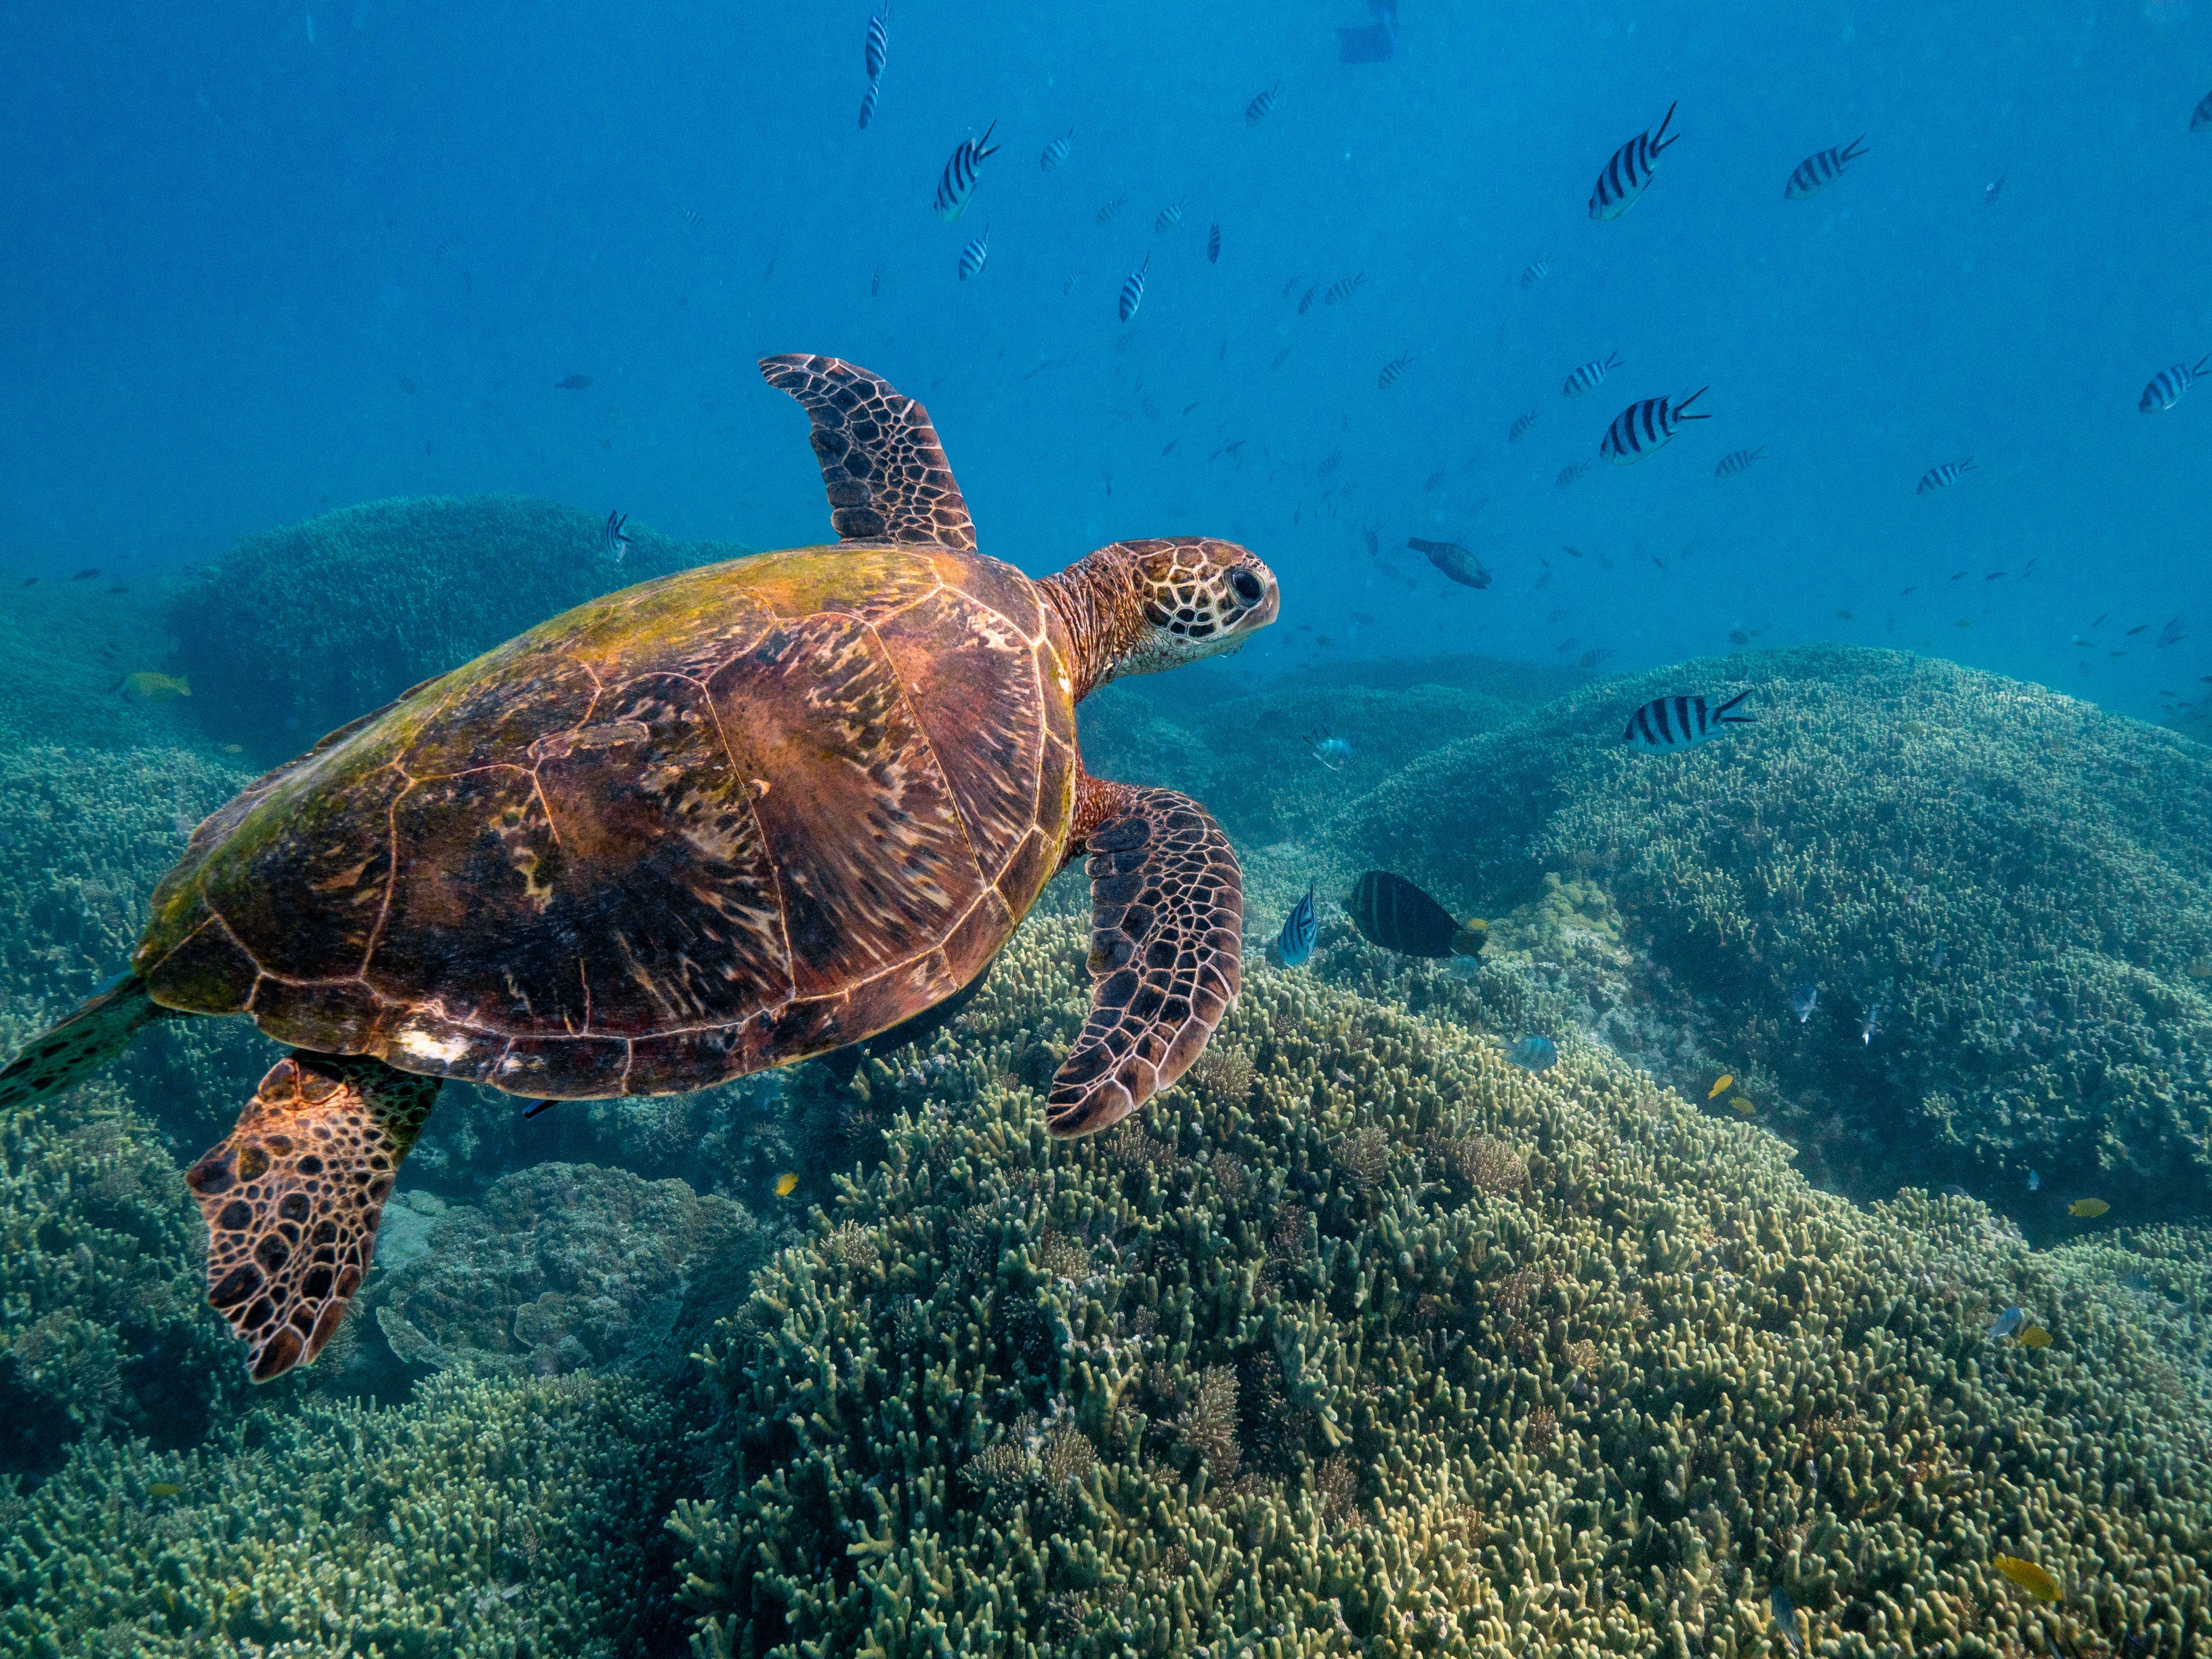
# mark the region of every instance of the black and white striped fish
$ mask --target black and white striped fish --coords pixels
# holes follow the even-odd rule
[[[1407,354],[1395,358],[1383,367],[1378,375],[1377,388],[1386,390],[1395,386],[1410,368],[1415,361],[1414,355]]]
[[[679,219],[687,230],[696,231],[703,225],[703,216],[696,207],[687,205],[678,210]]]
[[[1115,217],[1127,198],[1125,193],[1102,205],[1095,216],[1095,224],[1101,226],[1105,225]]]
[[[1154,228],[1157,234],[1163,234],[1180,224],[1184,214],[1185,204],[1183,198],[1177,200],[1161,210],[1156,217]]]
[[[871,83],[879,82],[887,58],[889,0],[882,0],[882,3],[871,15],[866,27],[864,46],[864,58],[866,77]]]
[[[1141,304],[1146,288],[1146,275],[1149,263],[1148,252],[1139,267],[1130,274],[1121,288],[1118,309],[1120,319],[1125,323],[1133,318]]]
[[[981,161],[997,151],[989,143],[996,125],[994,121],[980,140],[963,139],[945,164],[936,190],[934,206],[939,217],[948,223],[957,220],[964,210],[976,187]]]
[[[1519,281],[1521,288],[1527,289],[1532,288],[1549,276],[1554,269],[1558,256],[1547,256],[1531,263],[1521,272]]]
[[[1735,476],[1746,471],[1763,456],[1764,445],[1755,448],[1738,449],[1723,457],[1716,465],[1714,475],[1717,479]]]
[[[1324,296],[1324,305],[1333,305],[1350,297],[1356,292],[1364,282],[1364,274],[1363,270],[1349,277],[1340,278],[1330,286]]]
[[[1931,468],[1920,477],[1915,493],[1924,494],[1945,488],[1957,482],[1966,472],[1975,469],[1972,457],[1959,462],[1942,464]]]
[[[969,241],[963,249],[957,262],[957,278],[963,282],[977,275],[983,267],[988,258],[988,239],[990,228],[987,225],[985,232]]]
[[[879,95],[879,82],[871,79],[865,91],[859,111],[858,125],[864,130],[869,125],[874,113]]]
[[[1785,185],[1785,200],[1802,200],[1814,195],[1838,178],[1848,165],[1863,155],[1863,134],[1847,145],[1833,147],[1805,158],[1791,173]]]
[[[1255,126],[1267,118],[1275,106],[1281,89],[1279,80],[1274,86],[1255,95],[1247,105],[1243,116],[1248,126]]]
[[[611,509],[599,535],[599,550],[600,556],[609,562],[621,563],[625,557],[629,543],[624,531],[627,515]]]
[[[1680,138],[1665,137],[1676,106],[1672,105],[1656,130],[1639,134],[1617,149],[1599,177],[1589,204],[1589,217],[1602,222],[1614,220],[1626,212],[1648,187],[1658,156]]]
[[[1600,453],[1618,465],[1631,465],[1671,441],[1683,421],[1708,418],[1705,414],[1686,414],[1687,407],[1708,388],[1702,388],[1675,403],[1664,397],[1644,399],[1628,407],[1612,422],[1600,445]]]
[[[2190,131],[2199,134],[2212,131],[2212,93],[2208,93],[2195,108],[2190,125]]]
[[[1533,426],[1540,416],[1540,410],[1532,410],[1517,416],[1510,427],[1507,435],[1509,443],[1516,443]]]
[[[1297,309],[1299,315],[1304,315],[1308,313],[1319,290],[1319,284],[1309,288],[1299,301]]]
[[[1221,243],[1220,228],[1217,221],[1211,225],[1206,243],[1207,259],[1210,264],[1218,263],[1220,253]]]
[[[1571,398],[1587,394],[1603,383],[1609,371],[1620,365],[1618,352],[1614,349],[1605,360],[1591,360],[1572,371],[1565,380],[1562,395]]]
[[[2148,384],[2139,402],[2140,411],[2148,414],[2172,410],[2195,380],[2203,377],[2212,367],[2212,356],[2208,356],[2193,365],[2177,363],[2160,372]]]
[[[1754,722],[1751,714],[1729,713],[1752,693],[1747,690],[1718,703],[1711,705],[1704,696],[1660,697],[1637,709],[1630,719],[1621,738],[1624,744],[1650,752],[1669,752],[1697,745],[1721,734],[1724,726]]]
[[[1040,155],[1039,163],[1042,169],[1048,172],[1054,169],[1066,159],[1072,148],[1073,132],[1072,128],[1067,133],[1055,138],[1045,146]]]
[[[1276,940],[1277,953],[1285,967],[1303,966],[1310,956],[1317,934],[1317,913],[1313,886],[1310,885],[1307,894],[1293,907]]]
[[[1587,461],[1571,463],[1561,470],[1555,480],[1556,488],[1565,489],[1573,484],[1593,464]]]

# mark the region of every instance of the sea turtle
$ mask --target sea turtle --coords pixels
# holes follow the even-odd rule
[[[1184,1072],[1239,991],[1243,899],[1238,861],[1213,818],[1182,793],[1093,779],[1077,754],[1074,704],[1106,680],[1235,650],[1278,614],[1273,574],[1243,546],[1201,537],[1115,543],[1038,581],[982,554],[927,411],[870,372],[827,356],[768,357],[761,372],[806,409],[840,542],[692,568],[588,602],[337,730],[210,817],[161,886],[130,970],[0,1072],[0,1107],[17,1106],[76,1081],[159,1018],[243,1012],[292,1051],[266,1074],[233,1132],[187,1173],[210,1227],[210,1299],[248,1344],[251,1376],[265,1382],[320,1352],[369,1267],[381,1206],[446,1078],[532,1097],[576,1099],[684,1091],[842,1048],[927,1015],[984,971],[1051,877],[1080,851],[1091,881],[1093,1008],[1046,1100],[1050,1133],[1079,1136],[1115,1123]]]

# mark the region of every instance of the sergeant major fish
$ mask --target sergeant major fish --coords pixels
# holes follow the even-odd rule
[[[1509,443],[1517,443],[1534,424],[1540,415],[1540,410],[1531,410],[1516,417],[1509,428],[1507,438]]]
[[[883,3],[870,15],[866,27],[864,45],[864,63],[867,79],[872,83],[880,81],[887,58],[889,0],[883,0]]]
[[[1243,112],[1247,126],[1255,126],[1266,119],[1276,104],[1281,90],[1279,81],[1272,87],[1255,95],[1249,102]]]
[[[1723,457],[1716,465],[1714,474],[1717,479],[1736,476],[1747,470],[1763,456],[1765,445],[1753,448],[1735,450]]]
[[[935,191],[934,208],[939,219],[948,223],[958,220],[976,188],[981,161],[998,151],[989,142],[995,129],[995,120],[986,131],[981,140],[963,139],[945,163]]]
[[[1149,264],[1148,252],[1142,264],[1130,274],[1121,289],[1118,305],[1119,319],[1125,323],[1132,319],[1141,304],[1146,287],[1146,275]]]
[[[1707,388],[1703,387],[1677,402],[1663,397],[1644,399],[1631,405],[1613,421],[1600,445],[1600,453],[1617,465],[1631,465],[1672,441],[1683,421],[1710,417],[1703,413],[1693,415],[1684,412]]]
[[[2194,380],[2205,375],[2209,368],[2212,369],[2212,355],[2209,355],[2192,365],[2177,362],[2152,377],[2142,393],[2138,406],[2141,412],[2148,414],[2169,410],[2174,407]]]
[[[630,539],[625,535],[626,514],[611,510],[601,530],[599,549],[601,557],[609,562],[619,564],[625,559]]]
[[[1603,383],[1609,371],[1620,366],[1619,353],[1615,349],[1604,360],[1592,360],[1577,368],[1567,376],[1563,387],[1563,396],[1572,398],[1587,394]]]
[[[1317,936],[1317,915],[1314,888],[1310,884],[1306,895],[1292,908],[1277,939],[1277,952],[1285,966],[1301,967],[1309,960]]]
[[[969,241],[963,249],[957,262],[957,276],[959,280],[964,282],[977,275],[983,267],[988,258],[988,239],[990,228],[987,225],[985,232]]]
[[[1748,713],[1730,713],[1752,693],[1747,690],[1717,704],[1709,704],[1706,697],[1680,696],[1657,698],[1637,709],[1628,721],[1622,737],[1623,743],[1649,752],[1669,752],[1698,745],[1720,735],[1726,725],[1755,723]]]
[[[1039,161],[1041,169],[1048,172],[1054,170],[1066,159],[1072,149],[1073,128],[1069,131],[1050,141],[1041,152]]]
[[[1923,495],[1948,487],[1959,480],[1967,471],[1975,470],[1973,459],[1971,456],[1960,462],[1942,464],[1931,468],[1921,477],[1915,493]]]
[[[1601,222],[1617,219],[1632,205],[1650,185],[1656,159],[1680,137],[1665,136],[1676,106],[1673,104],[1656,130],[1638,134],[1616,149],[1599,177],[1589,202],[1589,216]]]
[[[1847,166],[1865,153],[1860,147],[1865,142],[1863,134],[1848,145],[1830,148],[1807,157],[1791,173],[1785,185],[1785,200],[1802,200],[1814,195],[1839,176]]]

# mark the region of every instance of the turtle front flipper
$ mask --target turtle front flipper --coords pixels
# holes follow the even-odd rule
[[[972,521],[927,410],[869,371],[833,357],[789,353],[760,359],[758,367],[769,384],[790,394],[806,410],[813,424],[810,440],[821,465],[835,528],[842,540],[928,544],[972,552],[977,545]]]
[[[1242,872],[1227,837],[1204,808],[1178,792],[1102,782],[1086,775],[1080,779],[1073,837],[1087,852],[1094,910],[1089,967],[1094,980],[1092,1012],[1054,1079],[1047,1103],[1048,1130],[1055,1136],[1076,1137],[1109,1127],[1176,1080],[1198,1056],[1241,987]]]
[[[248,1371],[263,1383],[320,1354],[368,1271],[382,1206],[435,1098],[443,1079],[404,1073],[370,1056],[344,1057],[297,1050],[270,1068],[228,1138],[202,1157],[185,1176],[209,1225],[209,1300],[249,1345]]]

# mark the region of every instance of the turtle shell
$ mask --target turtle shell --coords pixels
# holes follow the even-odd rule
[[[989,962],[1063,860],[1078,773],[1067,635],[1036,586],[1008,564],[942,546],[848,542],[698,568],[589,602],[351,725],[251,787],[200,827],[183,862],[163,881],[134,964],[158,1004],[197,1013],[248,1012],[272,1038],[319,1052],[375,1054],[398,1068],[556,1098],[691,1090],[883,1032],[954,993]]]

